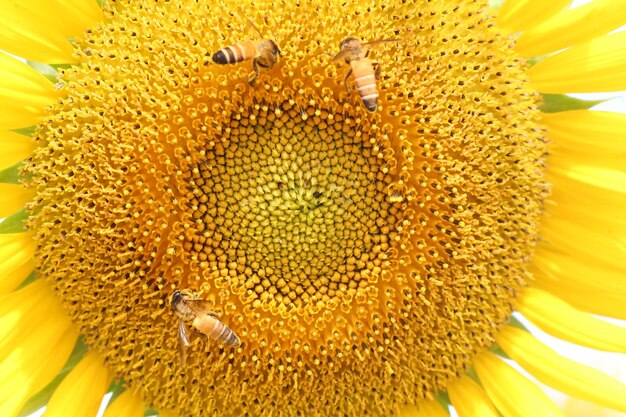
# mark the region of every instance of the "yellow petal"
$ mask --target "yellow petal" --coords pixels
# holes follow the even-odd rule
[[[449,413],[435,400],[426,399],[419,401],[416,407],[411,408],[411,413],[400,416],[403,417],[449,417]]]
[[[28,137],[9,131],[0,132],[0,170],[10,167],[21,161],[30,155],[35,147],[32,139]]]
[[[622,215],[626,210],[626,200],[623,194],[606,189],[603,184],[597,185],[592,181],[580,181],[574,176],[569,176],[569,168],[563,168],[563,160],[559,161],[560,167],[549,167],[547,171],[547,178],[554,186],[553,193],[554,202],[558,205],[568,204],[569,203],[578,204],[582,201],[581,208],[589,208],[597,212],[597,215],[603,215],[612,217],[618,222],[622,219]],[[548,210],[552,209],[553,205],[548,205]]]
[[[615,169],[603,169],[597,166],[581,164],[571,160],[568,162],[562,158],[552,161],[548,166],[546,171],[548,179],[551,181],[555,188],[566,188],[570,190],[582,189],[588,194],[596,195],[603,200],[609,199],[616,202],[624,202],[622,193],[624,188],[623,180],[623,171]]]
[[[543,289],[559,297],[578,309],[592,313],[626,320],[626,287],[625,272],[623,268],[615,268],[600,260],[595,259],[583,252],[574,252],[566,254],[562,253],[562,248],[557,249],[551,245],[541,244],[536,252],[533,264],[533,271],[535,279],[533,286]],[[566,248],[566,253],[570,248]]]
[[[63,309],[60,303],[54,296],[48,284],[38,280],[21,289],[0,298],[0,359],[9,356],[16,348],[24,343],[24,339],[37,332],[43,326],[47,326],[48,320],[52,323],[58,323],[59,327],[67,328],[71,327],[70,319]]]
[[[548,135],[554,146],[578,149],[580,151],[609,153],[616,152],[625,152],[626,140],[624,133],[626,129],[626,114],[613,112],[580,110],[542,114],[542,124],[548,128]]]
[[[119,396],[107,407],[103,417],[144,417],[145,405],[140,397],[127,390]]]
[[[624,417],[624,413],[619,412],[600,407],[594,404],[581,400],[573,398],[568,398],[563,407],[563,410],[567,417]]]
[[[72,351],[78,336],[69,318],[53,295],[48,285],[42,281],[36,281],[22,289],[0,298],[0,416],[14,416],[23,406],[30,397],[48,385],[63,367]]]
[[[596,0],[582,6],[570,9],[564,9],[544,22],[524,32],[517,40],[516,49],[522,56],[529,57],[543,55],[588,41],[595,37],[608,33],[626,24],[626,8],[623,0]]]
[[[34,269],[34,258],[33,260],[35,246],[32,237],[32,233],[18,233],[16,234],[0,234],[0,295],[6,294],[16,288]]]
[[[111,381],[108,370],[103,364],[101,358],[94,352],[89,352],[63,380],[50,399],[47,405],[46,410],[43,416],[48,417],[89,416],[95,416],[101,404],[104,395]]]
[[[39,22],[47,32],[57,32],[66,37],[71,38],[79,36],[89,27],[96,24],[102,20],[103,14],[101,9],[96,0],[31,0],[27,2],[23,2],[19,0],[4,0],[0,10],[5,16],[17,19],[22,19]]]
[[[59,94],[54,85],[34,69],[14,58],[10,57],[4,53],[0,53],[0,109],[0,130],[14,129],[37,124],[44,115],[44,111],[47,106],[55,102]]]
[[[474,361],[474,367],[486,392],[500,413],[505,417],[564,417],[562,413],[558,408],[537,386],[496,356],[488,352],[484,352],[476,357]]]
[[[568,222],[584,224],[585,228],[597,234],[615,237],[626,236],[626,217],[624,217],[618,207],[612,207],[602,206],[595,201],[589,201],[582,196],[574,194],[570,195],[560,190],[556,190],[551,196],[555,201],[547,207],[546,216],[560,218]]]
[[[0,26],[0,49],[33,61],[48,63],[72,63],[76,61],[72,54],[74,49],[67,38],[79,36],[84,30],[102,20],[102,12],[94,0],[83,1],[79,0],[60,1],[56,0],[32,0],[28,1],[10,0],[4,0],[0,5],[0,12],[5,22],[11,23]]]
[[[596,187],[619,193],[626,194],[626,172],[613,169],[605,169],[597,167],[584,165],[577,165],[571,164],[568,166],[563,166],[558,162],[564,162],[557,159],[551,161],[550,171],[559,172],[577,181],[589,184]]]
[[[8,417],[16,415],[23,407],[31,396],[37,393],[49,384],[63,368],[73,349],[77,339],[77,332],[73,328],[66,331],[58,342],[41,340],[41,348],[30,360],[24,361],[21,367],[6,381],[0,381],[0,392],[5,393],[7,398],[0,400],[0,415]]]
[[[626,247],[622,236],[612,236],[608,231],[605,233],[599,233],[575,222],[570,220],[551,216],[547,216],[543,219],[541,233],[543,238],[548,242],[575,257],[579,254],[584,258],[595,259],[601,267],[602,264],[611,265],[620,270],[624,270],[625,266],[623,261],[626,255]]]
[[[32,190],[27,189],[18,184],[10,184],[0,183],[0,218],[9,216],[24,207],[25,203],[31,200],[34,194]]]
[[[550,293],[536,288],[526,288],[519,300],[518,311],[539,328],[556,337],[580,345],[596,349],[622,353],[626,353],[626,328],[612,324],[576,309]]]
[[[5,381],[18,372],[20,372],[25,364],[38,358],[34,347],[43,348],[43,341],[58,341],[71,326],[68,317],[56,314],[49,314],[45,320],[39,318],[39,322],[35,332],[25,332],[18,328],[13,329],[21,335],[13,341],[11,350],[7,352],[3,352],[0,363],[0,381]],[[5,390],[0,393],[0,399],[5,399]]]
[[[71,353],[77,339],[77,335],[69,319],[65,313],[59,314],[58,312],[49,314],[44,317],[31,317],[33,321],[38,320],[37,327],[34,331],[26,332],[18,328],[14,329],[22,335],[16,344],[7,356],[2,356],[2,362],[0,362],[0,416],[15,416],[30,397],[48,385],[65,364]]]
[[[619,171],[625,171],[626,167],[623,162],[626,157],[626,139],[623,134],[626,129],[626,114],[583,110],[544,114],[542,122],[548,129],[547,135],[551,142],[549,165],[564,167],[569,163],[608,168]]]
[[[0,357],[7,354],[13,349],[14,345],[13,340],[19,339],[20,334],[15,329],[23,330],[25,326],[37,326],[37,317],[46,316],[49,310],[58,306],[58,302],[54,299],[49,286],[42,281],[38,280],[30,284],[19,290],[0,297]]]
[[[569,6],[572,0],[552,0],[548,2],[544,0],[507,0],[502,6],[498,13],[498,26],[506,33],[511,33],[528,29],[535,26],[549,18],[561,10]]]
[[[544,93],[575,93],[620,91],[626,89],[626,30],[596,38],[583,44],[575,46],[565,51],[552,56],[536,64],[527,71],[532,85],[537,91]]]
[[[73,47],[67,38],[57,31],[47,32],[44,19],[38,16],[17,16],[13,9],[12,4],[3,2],[0,8],[0,13],[6,13],[11,20],[11,24],[3,24],[0,28],[0,48],[14,55],[33,61],[56,64],[69,63],[75,63],[76,59],[73,56]]]
[[[459,379],[452,382],[448,385],[448,393],[452,404],[460,417],[499,417],[499,415],[482,387],[467,376],[463,375]]]
[[[497,342],[507,355],[540,381],[558,390],[574,397],[583,399],[610,408],[626,412],[626,386],[594,368],[589,367],[561,356],[540,342],[528,332],[518,328],[507,326],[498,333]]]

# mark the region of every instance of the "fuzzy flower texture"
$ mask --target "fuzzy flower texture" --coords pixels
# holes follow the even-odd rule
[[[626,23],[624,0],[596,0],[572,9],[568,0],[510,0],[500,4],[466,0],[242,0],[36,0],[1,2],[0,50],[0,84],[0,336],[0,416],[23,416],[45,405],[45,416],[94,416],[106,392],[113,394],[104,416],[308,416],[442,417],[453,407],[460,417],[562,417],[562,412],[519,368],[565,394],[608,408],[626,412],[626,387],[605,374],[560,355],[537,340],[527,323],[561,339],[603,351],[626,353],[626,330],[596,316],[626,319],[626,175],[626,114],[588,110],[596,103],[569,98],[565,93],[626,91],[626,31],[613,32]]]

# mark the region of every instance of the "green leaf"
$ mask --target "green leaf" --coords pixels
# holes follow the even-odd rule
[[[466,371],[466,374],[469,378],[480,384],[480,381],[477,374],[476,373],[474,368],[473,367]]]
[[[572,110],[584,110],[601,103],[607,100],[583,100],[560,94],[543,94],[543,104],[538,107],[543,113],[551,113]]]
[[[125,391],[125,382],[124,380],[120,380],[118,381],[113,381],[109,387],[107,392],[111,393],[111,396],[108,402],[107,406],[111,404],[119,395]]]
[[[73,66],[70,64],[50,64],[51,67],[58,73],[64,70],[71,68]]]
[[[23,164],[20,162],[10,167],[0,171],[0,183],[4,183],[19,184],[19,173],[20,169]]]
[[[25,226],[24,221],[29,217],[29,213],[22,209],[21,210],[4,219],[0,224],[0,234],[13,233],[20,233],[25,231]]]
[[[43,389],[29,399],[18,415],[18,417],[25,417],[40,409],[45,406],[58,386],[64,378],[79,362],[87,351],[87,347],[84,343],[81,336],[79,338],[70,357],[63,368],[55,378]]]
[[[503,351],[499,345],[495,344],[489,348],[489,351],[501,357],[506,359],[510,359],[508,355]]]
[[[528,331],[527,327],[518,319],[513,315],[512,314],[509,318],[509,320],[508,325],[527,331]]]
[[[155,410],[151,408],[147,408],[144,413],[144,417],[156,417],[158,414],[157,410]]]
[[[30,284],[36,280],[38,276],[36,271],[34,271],[29,274],[29,275],[16,289],[15,291],[19,290],[25,287]]]
[[[52,65],[26,60],[27,64],[36,70],[43,75],[50,81],[54,84],[59,83],[57,76],[57,71]]]
[[[12,130],[13,132],[29,137],[33,137],[35,133],[36,129],[36,126],[31,126]]]
[[[440,391],[435,394],[435,400],[440,403],[443,408],[447,411],[449,410],[449,406],[451,402],[448,395],[445,391]]]

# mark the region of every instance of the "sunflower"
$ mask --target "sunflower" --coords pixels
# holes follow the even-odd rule
[[[624,134],[626,115],[588,110],[595,103],[569,98],[563,94],[626,90],[626,32],[610,33],[626,23],[622,0],[597,0],[573,9],[569,1],[509,0],[501,6],[470,0],[272,1],[134,0],[3,1],[0,48],[26,61],[1,53],[0,218],[0,291],[0,416],[24,415],[46,404],[46,416],[94,416],[106,392],[113,395],[105,416],[141,416],[145,412],[183,416],[446,416],[451,406],[462,416],[558,416],[562,413],[521,369],[548,386],[603,407],[626,411],[626,387],[607,375],[562,356],[537,340],[522,323],[528,322],[563,340],[605,351],[626,353],[626,331],[594,315],[626,319]],[[225,344],[200,325],[208,322],[238,335],[241,345]]]

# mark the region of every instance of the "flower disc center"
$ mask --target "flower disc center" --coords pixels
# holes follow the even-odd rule
[[[319,302],[326,303],[345,294],[352,296],[369,285],[367,277],[379,272],[391,239],[389,233],[396,221],[392,213],[397,210],[389,200],[386,190],[393,177],[386,173],[383,159],[376,156],[375,142],[362,133],[342,128],[342,115],[334,115],[339,121],[330,123],[291,109],[279,117],[273,112],[251,113],[255,125],[246,128],[234,119],[229,130],[214,147],[209,149],[190,179],[194,225],[188,252],[206,269],[218,271],[223,277],[223,285],[257,307],[290,309],[304,307]]]

